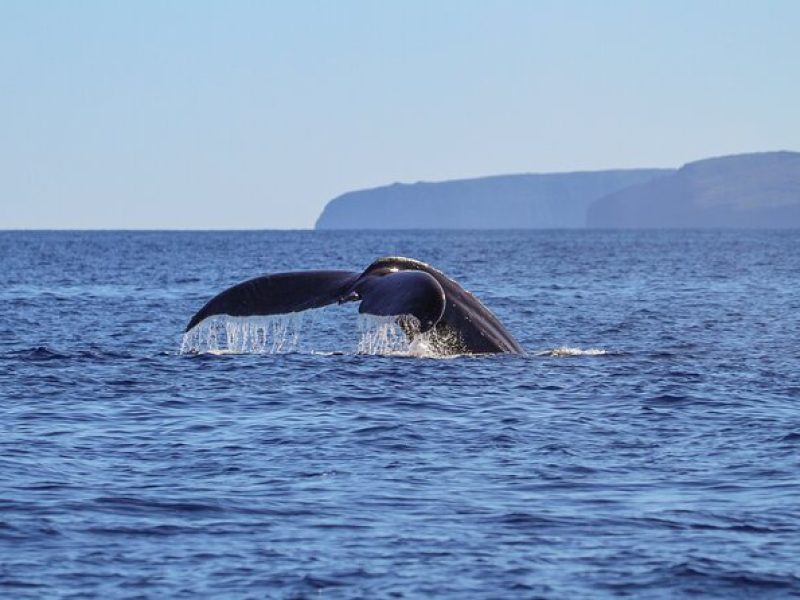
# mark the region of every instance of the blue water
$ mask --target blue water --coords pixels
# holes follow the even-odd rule
[[[63,232],[0,232],[0,596],[15,598],[101,597],[106,598],[407,598],[788,597],[800,593],[800,232],[528,232]],[[182,345],[183,326],[208,298],[231,284],[264,272],[320,268],[362,269],[378,256],[404,254],[432,263],[480,297],[529,351],[523,356],[437,358],[413,352],[374,350],[353,305],[324,309],[304,320],[287,322],[284,343],[242,353]]]

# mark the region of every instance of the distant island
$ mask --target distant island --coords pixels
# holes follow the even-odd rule
[[[346,193],[328,202],[316,223],[316,229],[491,229],[520,228],[718,228],[740,227],[777,228],[800,227],[800,152],[768,152],[712,158],[689,163],[679,169],[639,169],[562,173],[506,175],[451,181],[392,185]]]

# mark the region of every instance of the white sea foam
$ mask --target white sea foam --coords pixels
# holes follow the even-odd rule
[[[583,349],[574,347],[563,346],[537,353],[537,354],[541,356],[566,357],[583,356],[600,356],[613,354],[615,352],[600,348],[595,348]]]

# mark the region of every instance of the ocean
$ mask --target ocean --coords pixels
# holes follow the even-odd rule
[[[0,232],[0,596],[10,598],[684,598],[782,598],[800,595],[800,231],[577,231],[213,232]],[[434,265],[481,298],[526,349],[525,355],[440,357],[409,344],[382,321],[358,316],[354,303],[287,317],[227,320],[183,338],[185,323],[209,298],[234,283],[268,272],[314,269],[360,270],[384,255],[410,256]]]

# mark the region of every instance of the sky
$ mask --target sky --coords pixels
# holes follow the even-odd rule
[[[497,174],[677,166],[703,157],[771,150],[800,150],[800,2],[793,0],[484,1],[458,0],[347,1],[65,0],[0,0],[0,229],[310,229],[327,201],[348,191],[400,182],[435,181]]]

